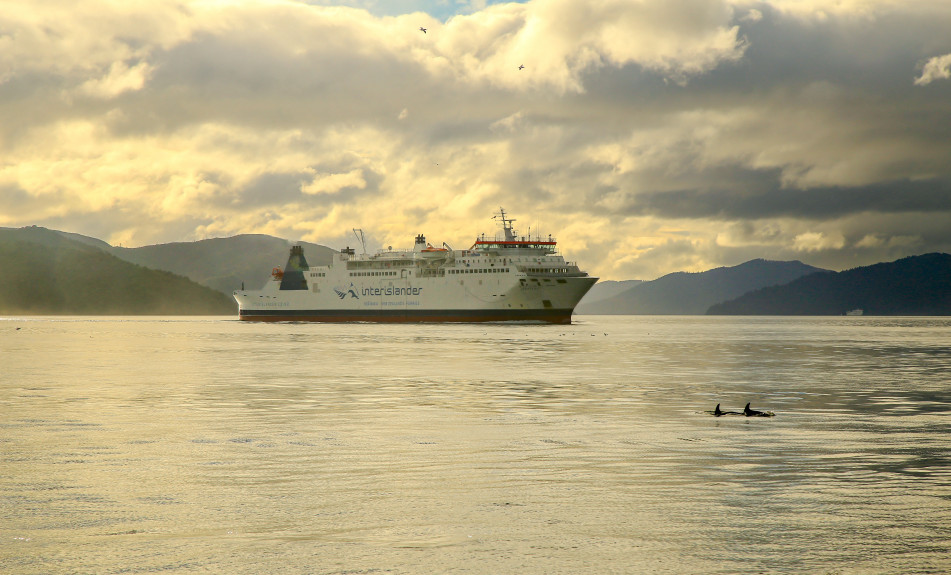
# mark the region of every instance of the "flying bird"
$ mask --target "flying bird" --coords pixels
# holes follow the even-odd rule
[[[521,65],[517,68],[520,70],[524,69],[524,65]]]
[[[427,33],[427,29],[425,27],[421,27],[418,29],[424,33],[424,34]]]

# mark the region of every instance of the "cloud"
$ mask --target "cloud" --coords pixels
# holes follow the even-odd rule
[[[306,194],[314,195],[319,194],[337,193],[341,190],[346,188],[355,189],[364,189],[367,184],[362,171],[363,170],[355,169],[345,173],[317,174],[315,178],[309,183],[304,185],[301,191]]]
[[[741,21],[752,22],[758,22],[763,19],[763,13],[759,10],[750,8],[746,15],[740,18]]]
[[[100,78],[87,80],[79,88],[79,92],[90,97],[109,99],[128,91],[134,91],[142,89],[151,72],[151,68],[148,63],[141,62],[131,67],[123,62],[113,62],[107,74]]]
[[[737,172],[729,177],[746,184],[746,189],[696,189],[640,193],[628,203],[618,207],[629,213],[658,215],[664,217],[719,217],[729,219],[757,219],[783,217],[814,219],[832,218],[868,212],[895,213],[948,212],[951,208],[951,180],[933,180],[885,182],[855,187],[817,187],[804,190],[783,187],[775,173],[743,173]]]
[[[88,0],[79,11],[74,3],[54,0],[30,6],[5,0],[0,3],[0,82],[25,74],[54,74],[68,80],[79,81],[100,73],[118,63],[145,62],[153,51],[168,48],[189,39],[198,23],[190,5],[176,0],[158,0],[146,3],[115,3],[104,0]]]
[[[808,252],[828,250],[829,249],[841,249],[845,244],[845,238],[840,234],[828,234],[820,232],[808,232],[796,236],[794,240],[793,246],[795,250]]]
[[[490,215],[502,204],[523,224],[554,232],[571,257],[600,277],[649,279],[671,271],[738,264],[746,257],[808,258],[815,265],[852,267],[917,250],[951,250],[946,223],[951,211],[951,131],[943,79],[951,49],[951,13],[942,4],[876,1],[594,0],[581,9],[569,0],[454,4],[456,11],[413,0],[400,9],[364,2],[223,2],[172,0],[119,4],[103,1],[4,4],[0,2],[0,225],[49,225],[134,245],[242,233],[264,233],[326,243],[359,226],[381,245],[405,246],[416,232],[460,246],[493,227]],[[917,62],[921,76],[908,82]]]
[[[545,2],[494,5],[472,15],[456,17],[434,31],[434,54],[424,53],[449,69],[457,79],[517,90],[549,88],[559,91],[584,91],[583,74],[604,67],[641,66],[684,84],[693,75],[706,73],[721,64],[741,59],[746,46],[737,33],[738,27],[730,25],[732,10],[728,3],[705,0],[679,0],[675,2],[631,2],[623,0],[597,0],[586,3],[584,11],[570,0],[550,0]]]
[[[924,86],[938,80],[946,80],[951,78],[951,54],[930,58],[923,68],[921,76],[915,79],[915,85]]]

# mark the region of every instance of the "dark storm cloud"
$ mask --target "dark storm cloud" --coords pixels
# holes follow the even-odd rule
[[[894,213],[923,212],[946,212],[951,218],[951,180],[909,181],[884,182],[855,188],[823,187],[804,189],[782,188],[774,174],[769,177],[754,179],[768,185],[745,191],[719,189],[705,190],[683,190],[639,193],[626,208],[627,213],[668,217],[707,218],[727,219],[800,218],[812,220],[836,219],[845,216],[863,212]]]
[[[345,185],[331,191],[313,194],[306,194],[303,189],[314,182],[321,172],[267,173],[257,176],[246,185],[238,187],[227,194],[219,196],[218,200],[222,205],[226,205],[233,209],[249,209],[270,207],[277,208],[293,204],[305,204],[309,207],[329,206],[342,202],[359,200],[366,197],[371,197],[379,193],[378,187],[383,178],[378,174],[365,169],[362,174],[364,182],[362,186]]]
[[[749,44],[743,60],[733,65],[721,67],[715,73],[696,79],[702,85],[717,83],[735,90],[760,89],[773,85],[793,85],[823,81],[846,85],[856,90],[865,90],[887,96],[914,91],[913,79],[926,58],[951,51],[951,40],[946,33],[946,21],[927,11],[886,10],[874,15],[846,14],[805,18],[786,13],[766,3],[751,6],[762,14],[761,19],[749,20],[743,11],[737,12],[736,19],[741,34]]]

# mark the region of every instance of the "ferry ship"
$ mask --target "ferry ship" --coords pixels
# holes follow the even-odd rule
[[[570,323],[574,307],[598,279],[589,275],[557,252],[555,239],[518,235],[503,208],[495,217],[501,227],[501,233],[489,240],[483,233],[468,250],[455,250],[446,244],[436,248],[421,234],[416,236],[414,248],[402,250],[385,249],[372,254],[356,254],[354,248],[341,249],[327,266],[309,266],[300,245],[292,246],[285,268],[274,268],[270,279],[261,290],[239,290],[232,293],[239,306],[239,319],[252,321],[375,322],[509,322]],[[357,239],[363,241],[361,231]]]

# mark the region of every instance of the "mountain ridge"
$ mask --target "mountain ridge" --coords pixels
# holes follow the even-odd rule
[[[194,281],[228,295],[246,284],[248,288],[257,289],[269,279],[272,268],[285,266],[291,245],[303,245],[310,265],[328,265],[335,251],[322,245],[305,242],[296,242],[261,234],[242,234],[225,238],[216,238],[187,242],[178,242],[131,248],[112,248],[112,253],[121,259],[151,268],[167,271],[188,277]]]
[[[750,292],[734,299],[712,305],[706,312],[710,315],[841,315],[851,310],[860,309],[867,315],[951,315],[951,255],[935,252],[851,269],[839,272],[829,272],[802,277],[785,285],[768,287]]]
[[[581,301],[575,311],[580,315],[703,315],[712,304],[731,299],[757,288],[786,283],[799,277],[824,270],[796,261],[780,262],[761,259],[754,259],[736,266],[716,268],[702,272],[675,272],[654,280],[640,283],[614,296],[592,302]]]
[[[183,276],[147,268],[121,260],[94,243],[84,242],[45,228],[33,227],[17,229],[0,228],[0,309],[0,313],[19,315],[229,315],[236,312],[236,304],[228,297],[213,289],[198,284]]]

